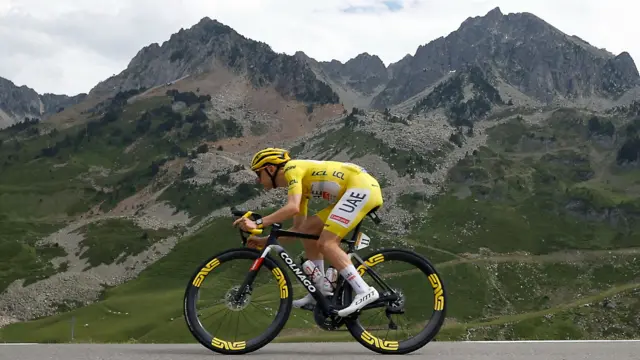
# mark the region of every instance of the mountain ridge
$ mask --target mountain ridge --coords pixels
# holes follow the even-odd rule
[[[47,93],[39,94],[33,89],[25,85],[18,86],[12,81],[6,78],[0,77],[0,129],[24,121],[25,119],[35,119],[40,120],[48,118],[51,115],[64,110],[65,107],[74,105],[83,101],[88,94],[82,93],[71,96],[60,94]]]
[[[291,55],[274,53],[268,44],[245,37],[217,20],[205,17],[188,29],[180,29],[161,44],[151,43],[141,48],[123,71],[98,83],[86,94],[80,94],[63,104],[70,107],[89,97],[111,96],[120,91],[170,84],[213,69],[208,57],[225,58],[231,68],[246,74],[254,87],[274,82],[277,90],[286,96],[291,95],[300,99],[318,98],[319,104],[342,102],[346,108],[356,107],[381,109],[399,104],[432,84],[447,73],[470,61],[481,66],[498,67],[505,81],[527,95],[545,103],[553,102],[559,95],[567,101],[574,101],[582,97],[604,96],[621,98],[624,93],[640,86],[640,78],[634,59],[625,50],[616,56],[605,49],[597,48],[575,35],[568,35],[531,13],[526,12],[503,14],[499,7],[495,7],[484,15],[469,17],[462,22],[458,28],[450,33],[418,46],[415,52],[385,66],[377,55],[366,52],[358,54],[344,63],[336,60],[318,61],[309,57],[300,50]],[[519,31],[514,23],[534,27],[539,34],[548,33],[551,37],[576,46],[592,56],[596,64],[581,70],[582,74],[563,79],[555,77],[549,63],[545,68],[534,69],[532,75],[518,70],[518,63],[499,63],[481,54],[475,55],[457,51],[455,42],[467,38],[488,42],[483,48],[498,46],[495,40],[479,38],[477,27],[507,34]],[[290,67],[303,78],[291,85],[292,77],[278,78],[278,73],[287,73],[283,70],[254,69],[259,62],[270,63],[269,68]],[[253,63],[245,61],[242,48],[270,55]],[[189,40],[207,48],[205,55],[199,50],[189,56],[193,61],[183,63],[184,49],[194,49]],[[443,59],[444,63],[437,65],[428,62],[434,57]],[[530,79],[545,79],[546,83],[534,84]],[[590,72],[603,79],[588,80]],[[560,74],[574,71],[558,69]],[[547,36],[542,42],[552,43]],[[222,47],[211,43],[216,42],[222,42]],[[456,50],[458,55],[447,53]]]
[[[327,85],[316,80],[306,65],[300,62],[293,56],[275,53],[268,44],[247,38],[237,32],[230,27],[208,17],[203,17],[198,23],[188,29],[181,29],[161,45],[154,43],[142,48],[132,59],[122,72],[99,83],[90,90],[89,94],[104,93],[113,93],[142,87],[149,88],[174,81],[187,76],[194,76],[214,69],[211,59],[225,61],[227,66],[239,74],[245,74],[256,88],[272,83],[283,96],[291,96],[300,101],[321,104],[334,104],[338,102],[337,96]],[[290,72],[296,75],[284,79],[281,76]]]
[[[530,13],[518,13],[503,15],[497,7],[483,16],[469,17],[455,31],[418,47],[413,56],[404,58],[402,65],[394,64],[394,72],[400,73],[371,103],[375,109],[396,103],[416,93],[449,71],[456,70],[463,64],[492,65],[499,68],[503,78],[529,96],[547,103],[551,102],[556,95],[573,97],[590,96],[618,96],[640,84],[640,77],[634,61],[626,51],[616,56],[609,53],[604,58],[601,50],[586,44],[578,44],[575,40],[565,41],[571,38],[543,20]],[[554,51],[562,53],[564,60],[553,61],[545,59],[553,56]],[[580,74],[562,78],[556,77],[554,70],[559,74]],[[543,83],[535,83],[533,79],[545,79]],[[578,51],[578,56],[571,55],[570,51]],[[589,74],[596,74],[596,78],[592,81]],[[532,72],[525,72],[528,67]]]

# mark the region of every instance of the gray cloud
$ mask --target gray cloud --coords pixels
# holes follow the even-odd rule
[[[13,43],[26,43],[32,52],[35,47],[42,53],[56,51],[55,47],[74,47],[93,52],[114,60],[128,59],[139,50],[141,41],[152,39],[154,35],[173,25],[171,19],[160,11],[154,11],[154,7],[147,8],[132,4],[123,8],[115,14],[104,14],[77,10],[46,18],[36,17],[27,13],[10,13],[0,16],[0,31],[6,34],[12,33],[17,39]],[[34,34],[39,35],[39,39],[33,39]]]

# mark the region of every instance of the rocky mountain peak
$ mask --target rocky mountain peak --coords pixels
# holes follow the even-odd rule
[[[634,79],[635,77],[636,79],[640,77],[637,67],[633,59],[629,53],[624,51],[618,55],[614,58],[609,60],[613,65],[617,69],[623,73],[623,77]]]
[[[499,7],[495,7],[486,14],[485,17],[487,19],[499,18],[503,16],[503,14]]]
[[[345,63],[336,60],[317,62],[317,67],[332,81],[348,88],[350,88],[363,95],[369,95],[375,92],[378,87],[387,83],[389,77],[387,69],[381,59],[376,55],[372,55],[366,52],[364,52],[349,60]]]
[[[310,57],[305,53],[302,51],[296,51],[293,56],[300,59],[305,60],[311,60],[316,61]]]
[[[465,28],[471,26],[485,26],[498,23],[500,21],[501,21],[504,15],[499,7],[495,7],[495,8],[491,10],[483,16],[477,16],[469,17],[461,23],[460,28]]]
[[[352,73],[359,72],[369,72],[375,75],[386,76],[387,71],[385,66],[381,59],[376,55],[370,55],[368,52],[364,52],[351,59],[344,64],[345,71]]]
[[[433,84],[450,71],[460,70],[465,63],[496,68],[496,75],[525,94],[542,102],[550,102],[559,97],[570,99],[591,97],[614,98],[640,83],[640,78],[634,63],[628,54],[616,57],[608,52],[566,34],[531,13],[515,13],[504,15],[499,8],[495,8],[482,17],[471,17],[464,21],[458,29],[445,37],[438,38],[418,48],[413,58],[391,65],[393,77],[386,88],[372,102],[373,107],[382,108],[404,101]]]
[[[205,17],[188,29],[181,29],[162,44],[150,44],[139,51],[124,71],[98,84],[91,92],[112,95],[118,92],[141,88],[149,88],[213,70],[217,66],[223,66],[240,76],[244,76],[256,87],[272,85],[284,96],[293,97],[299,100],[311,103],[337,103],[339,99],[329,86],[317,79],[306,62],[295,56],[275,53],[267,44],[246,38],[227,26],[215,20]]]

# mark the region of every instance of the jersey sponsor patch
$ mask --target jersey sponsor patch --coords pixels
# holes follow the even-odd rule
[[[344,227],[348,227],[363,208],[368,201],[370,193],[370,189],[348,189],[333,208],[329,218]]]
[[[319,182],[315,182],[311,183],[310,189],[310,193],[313,198],[321,198],[330,202],[336,201],[338,195],[341,189],[340,185],[334,182],[324,181]]]
[[[299,182],[295,179],[293,179],[289,181],[288,186],[288,190],[289,192],[293,191],[297,188],[300,187]]]
[[[332,214],[330,217],[330,219],[340,222],[344,224],[349,224],[349,220],[340,216],[336,215],[337,214]]]

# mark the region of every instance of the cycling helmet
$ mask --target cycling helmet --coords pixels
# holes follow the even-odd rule
[[[290,160],[289,151],[284,149],[276,148],[267,148],[257,152],[254,156],[251,163],[251,170],[255,171],[258,169],[270,164],[278,166]]]

